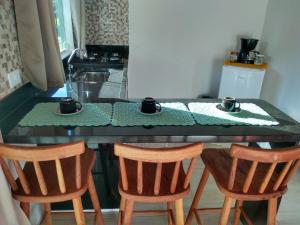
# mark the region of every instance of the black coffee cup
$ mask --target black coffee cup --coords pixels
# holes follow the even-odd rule
[[[161,111],[161,105],[157,102],[156,101],[156,100],[150,97],[147,97],[143,99],[141,106],[141,110],[143,113],[147,113],[151,114],[152,113],[156,113],[157,111]]]
[[[81,109],[82,108],[82,104],[80,102],[76,101],[72,98],[70,97],[66,97],[68,98],[62,98],[60,102],[60,112],[63,114],[67,114],[74,113]]]
[[[240,103],[235,99],[237,98],[229,97],[225,97],[222,101],[222,102],[221,106],[226,110],[230,112],[235,112],[240,110]]]

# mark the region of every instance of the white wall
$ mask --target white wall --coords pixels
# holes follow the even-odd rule
[[[267,11],[263,34],[263,46],[264,50],[269,57],[270,69],[265,79],[262,91],[262,98],[269,101],[294,118],[300,121],[300,13],[299,15],[300,4],[300,0],[270,0]]]
[[[236,48],[239,36],[244,35],[257,38],[261,37],[268,0],[253,0],[249,1],[239,0],[129,0],[129,44],[130,48],[129,71],[129,97],[142,97],[146,96],[161,97],[195,97],[200,94],[209,93],[217,95],[223,60],[227,55],[229,50]]]

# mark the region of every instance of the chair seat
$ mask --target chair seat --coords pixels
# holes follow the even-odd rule
[[[14,198],[20,201],[25,202],[29,201],[32,202],[57,202],[69,200],[77,196],[81,196],[87,190],[89,177],[96,158],[96,155],[94,151],[89,149],[85,149],[87,150],[81,155],[81,188],[79,189],[76,188],[75,157],[71,157],[60,160],[65,181],[66,193],[61,193],[59,188],[58,179],[56,171],[55,161],[48,161],[40,162],[40,166],[45,180],[48,192],[47,195],[43,195],[41,192],[34,168],[33,163],[27,162],[23,170],[29,186],[30,190],[30,194],[26,194],[23,189],[24,188],[20,188],[16,191],[13,191]],[[19,187],[21,187],[20,180],[17,178],[16,182]]]
[[[127,173],[128,181],[128,190],[124,190],[122,187],[122,181],[123,180],[119,179],[119,188],[120,194],[124,197],[128,199],[133,199],[137,201],[158,202],[171,201],[182,198],[189,193],[189,186],[184,190],[183,186],[186,175],[184,171],[182,162],[180,166],[177,185],[174,193],[171,193],[170,188],[175,166],[175,163],[166,163],[162,164],[162,169],[160,189],[158,196],[154,194],[154,189],[156,169],[157,164],[153,163],[149,163],[143,162],[143,190],[140,195],[137,191],[137,161],[125,159],[125,164]]]
[[[263,195],[266,199],[282,195],[286,191],[287,187],[282,188],[275,192],[272,189],[278,177],[278,173],[274,172],[268,185],[264,193],[260,194],[258,191],[271,164],[267,163],[259,163],[248,192],[243,194],[243,187],[252,162],[245,160],[238,159],[238,162],[235,181],[233,189],[231,190],[228,189],[228,183],[230,175],[232,160],[230,153],[228,149],[205,149],[201,156],[204,163],[207,168],[214,178],[220,190],[224,193],[231,195],[237,199],[254,200],[261,199]]]

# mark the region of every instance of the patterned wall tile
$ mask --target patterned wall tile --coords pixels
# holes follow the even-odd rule
[[[0,6],[0,99],[4,97],[16,88],[10,90],[9,85],[7,78],[7,74],[17,69],[22,70],[22,66],[20,57],[19,46],[17,37],[15,17],[14,13],[13,4],[13,0],[5,0]]]
[[[103,45],[128,45],[129,28],[128,19],[128,11],[129,9],[128,0],[85,0],[86,16],[86,44]]]

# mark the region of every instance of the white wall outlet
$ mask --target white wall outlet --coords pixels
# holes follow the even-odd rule
[[[17,70],[15,70],[9,73],[8,75],[8,79],[10,88],[13,88],[18,85],[21,84],[21,80],[20,71],[18,68]]]

